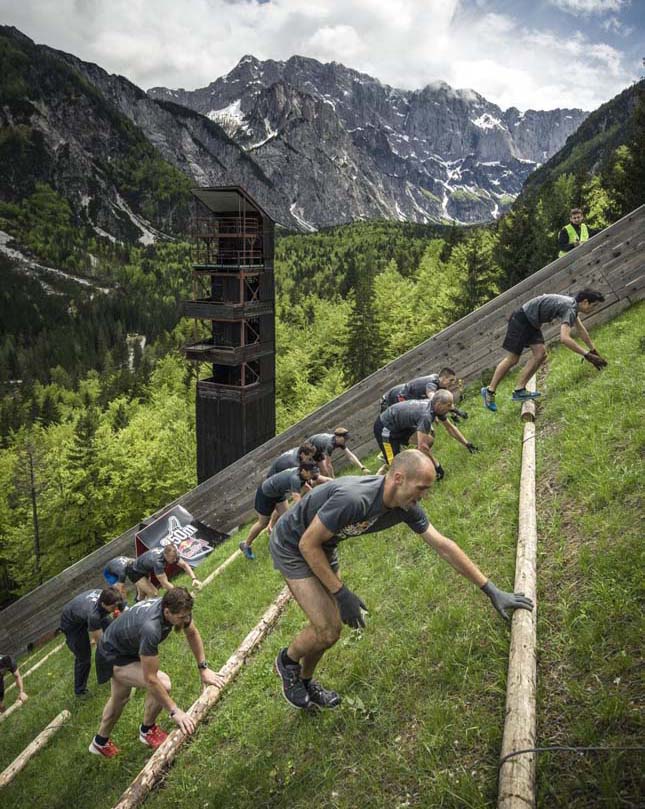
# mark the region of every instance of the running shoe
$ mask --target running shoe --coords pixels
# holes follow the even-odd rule
[[[109,738],[105,745],[99,745],[93,737],[91,744],[88,749],[91,754],[97,755],[106,758],[113,758],[119,754],[119,750]]]
[[[312,679],[308,684],[307,688],[311,705],[320,708],[333,709],[338,707],[341,702],[341,697],[337,692],[326,689],[316,681]]]
[[[525,401],[534,399],[539,397],[541,393],[537,391],[533,392],[529,391],[525,388],[520,389],[515,389],[512,394],[512,401]]]
[[[255,555],[251,547],[247,545],[244,541],[239,543],[239,549],[244,555],[247,560],[255,560]]]
[[[495,392],[490,391],[487,386],[483,386],[480,391],[483,401],[485,407],[493,412],[497,412],[497,406],[495,400]]]
[[[300,709],[306,709],[310,707],[310,697],[307,689],[300,676],[301,668],[299,664],[291,665],[284,665],[282,657],[284,649],[278,653],[275,662],[275,668],[276,672],[282,681],[282,687],[283,695],[287,702],[294,707]]]
[[[146,733],[139,729],[139,741],[155,750],[167,739],[169,734],[158,726],[154,723]]]

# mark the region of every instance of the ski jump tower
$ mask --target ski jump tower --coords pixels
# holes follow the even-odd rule
[[[194,189],[191,234],[193,246],[193,300],[184,302],[184,315],[195,319],[197,341],[184,347],[185,358],[197,364],[196,417],[198,482],[202,482],[275,435],[275,416],[274,223],[264,210],[239,186]],[[210,375],[201,379],[201,363],[209,363]]]

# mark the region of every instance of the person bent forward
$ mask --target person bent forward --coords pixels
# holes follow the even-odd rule
[[[600,371],[608,362],[599,355],[591,338],[580,318],[580,313],[587,315],[593,310],[597,303],[605,301],[602,293],[592,289],[581,289],[574,297],[557,294],[546,294],[533,298],[512,313],[502,347],[507,351],[507,355],[498,363],[489,386],[480,388],[484,407],[494,412],[498,409],[495,400],[497,387],[510,370],[518,363],[524,348],[530,347],[532,356],[522,371],[512,395],[512,401],[523,401],[541,396],[540,392],[528,392],[525,385],[547,358],[541,326],[553,320],[560,320],[560,342],[573,352],[579,354]],[[587,352],[570,334],[574,325],[587,348]]]
[[[116,756],[119,751],[109,737],[130,697],[132,687],[145,690],[143,721],[139,729],[139,741],[155,750],[169,735],[155,723],[163,708],[183,732],[189,734],[195,731],[194,720],[178,707],[171,695],[171,681],[167,674],[159,669],[159,646],[173,630],[184,633],[197,665],[202,684],[220,686],[224,684],[221,676],[210,669],[206,661],[202,639],[192,619],[193,597],[184,587],[172,588],[161,598],[145,600],[134,605],[107,628],[98,644],[96,656],[97,677],[99,684],[111,681],[111,695],[104,709],[98,733],[89,746],[90,753],[108,758]]]
[[[458,546],[432,526],[418,502],[428,491],[436,476],[434,465],[428,457],[416,450],[406,450],[395,458],[386,476],[347,476],[320,486],[279,519],[271,535],[269,545],[275,568],[282,574],[295,599],[309,621],[307,625],[276,658],[275,668],[282,681],[283,696],[293,707],[304,709],[312,707],[335,708],[342,700],[336,692],[326,689],[312,678],[323,654],[338,641],[343,623],[355,628],[365,626],[363,612],[366,608],[361,599],[340,580],[336,545],[344,539],[383,530],[404,522],[460,574],[483,590],[503,617],[508,618],[508,610],[533,608],[532,602],[522,594],[507,593],[497,589]]]
[[[251,560],[256,559],[251,547],[253,542],[262,531],[269,526],[273,513],[277,511],[278,517],[288,509],[287,499],[290,495],[296,503],[306,492],[311,490],[310,482],[317,481],[319,477],[319,469],[314,463],[304,461],[297,467],[284,470],[269,477],[257,488],[255,500],[255,508],[257,519],[250,529],[246,539],[239,543],[239,548],[247,559]]]

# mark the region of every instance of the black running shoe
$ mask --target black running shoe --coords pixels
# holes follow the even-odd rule
[[[282,659],[282,655],[285,650],[281,650],[278,654],[275,661],[275,668],[276,672],[282,681],[282,689],[284,697],[289,704],[298,709],[306,709],[310,707],[310,697],[306,687],[300,676],[301,668],[299,664],[293,665],[285,665]]]
[[[337,692],[326,689],[316,681],[312,679],[308,685],[308,690],[310,702],[313,706],[320,708],[333,709],[339,706],[342,698]]]

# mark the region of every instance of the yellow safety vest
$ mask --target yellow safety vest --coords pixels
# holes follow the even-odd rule
[[[565,229],[567,232],[569,239],[569,244],[575,244],[578,240],[581,244],[589,239],[589,233],[585,223],[581,223],[580,228],[580,235],[579,237],[573,225],[571,224],[566,225]],[[559,250],[559,257],[566,255],[569,251]]]

